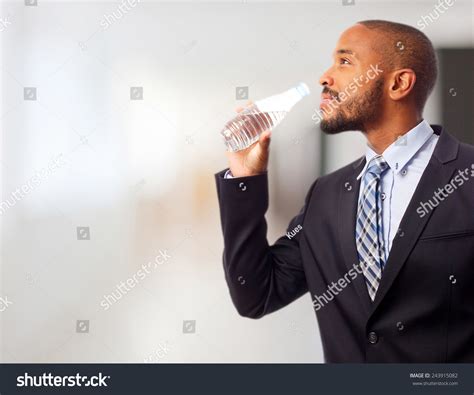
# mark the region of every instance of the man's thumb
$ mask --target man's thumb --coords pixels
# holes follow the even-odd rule
[[[268,149],[270,144],[271,138],[271,131],[266,131],[262,133],[259,139],[259,142],[263,149]]]

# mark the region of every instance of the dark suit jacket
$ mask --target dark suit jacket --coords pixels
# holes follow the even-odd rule
[[[233,303],[240,315],[257,319],[282,308],[309,291],[318,320],[326,362],[422,362],[427,363],[474,362],[474,147],[461,143],[438,125],[431,126],[440,137],[437,145],[403,218],[392,246],[375,300],[370,300],[363,275],[353,270],[358,264],[355,236],[355,224],[360,183],[356,178],[365,164],[365,156],[335,172],[317,179],[310,189],[301,212],[290,221],[287,234],[269,246],[266,237],[267,226],[264,216],[268,206],[267,175],[227,179],[223,179],[224,171],[216,174],[216,178],[224,242],[223,256],[225,276]],[[434,193],[451,182],[458,187],[433,210],[421,211],[420,202],[434,202]],[[333,283],[340,284],[338,294],[321,308],[316,297],[325,294],[329,297],[328,286]],[[458,170],[473,170],[461,186]],[[348,280],[343,288],[340,279]]]

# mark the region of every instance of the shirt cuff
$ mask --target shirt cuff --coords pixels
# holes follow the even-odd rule
[[[229,168],[224,175],[225,180],[226,179],[229,179],[234,178]]]

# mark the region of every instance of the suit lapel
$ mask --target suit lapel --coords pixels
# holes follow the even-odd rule
[[[348,271],[354,268],[353,265],[359,263],[355,237],[356,220],[359,192],[361,183],[357,178],[358,174],[362,171],[365,163],[365,156],[358,161],[356,161],[341,181],[339,193],[338,226],[340,247],[344,257],[344,262]],[[369,296],[364,276],[360,274],[352,282],[363,306],[368,314],[370,311],[372,302]]]
[[[437,145],[428,165],[423,174],[399,226],[399,232],[395,237],[392,246],[375,299],[372,305],[371,314],[373,314],[378,307],[390,288],[402,268],[428,222],[434,210],[431,211],[422,218],[416,211],[421,202],[426,202],[433,197],[438,188],[443,188],[451,179],[455,171],[455,167],[446,164],[456,158],[459,144],[453,137],[436,125],[431,126],[440,136]]]

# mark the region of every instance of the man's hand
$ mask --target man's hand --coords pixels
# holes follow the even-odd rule
[[[267,169],[269,157],[269,150],[271,131],[267,130],[261,134],[259,140],[249,147],[243,150],[236,152],[225,152],[228,158],[230,171],[234,177],[241,177],[257,175],[266,171]],[[245,109],[239,106],[236,110],[237,114]],[[251,107],[253,103],[250,100],[245,107]]]

